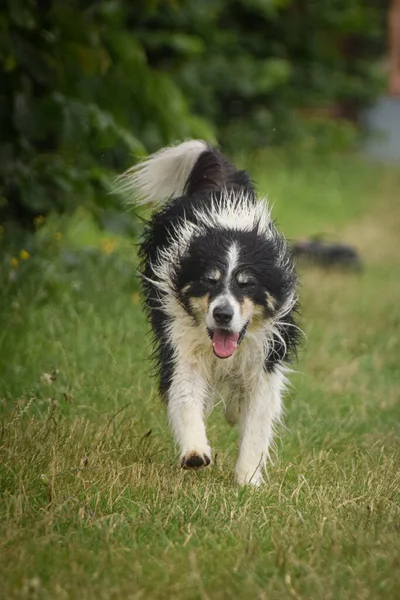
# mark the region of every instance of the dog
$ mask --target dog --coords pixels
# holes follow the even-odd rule
[[[320,266],[327,269],[336,267],[360,273],[363,269],[363,263],[356,249],[350,245],[338,242],[334,243],[325,241],[320,239],[315,238],[308,240],[300,240],[292,244],[292,250],[297,260],[303,260],[309,263]]]
[[[154,336],[154,352],[161,396],[166,402],[169,422],[180,451],[180,465],[184,468],[198,469],[211,464],[211,451],[206,432],[205,420],[218,398],[224,398],[225,416],[230,424],[240,426],[240,446],[235,471],[237,483],[258,486],[265,481],[265,467],[270,454],[274,431],[282,416],[282,395],[286,387],[287,364],[296,353],[299,329],[295,321],[298,304],[296,271],[293,257],[283,236],[278,233],[265,199],[257,199],[254,186],[245,171],[237,170],[219,151],[200,140],[193,140],[162,149],[119,176],[118,189],[137,205],[150,203],[155,211],[146,223],[139,251],[141,277],[145,306]]]

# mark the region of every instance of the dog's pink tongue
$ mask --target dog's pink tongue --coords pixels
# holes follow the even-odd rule
[[[238,344],[239,334],[237,333],[230,333],[226,331],[215,329],[213,335],[212,341],[213,343],[213,348],[216,355],[221,358],[226,358],[231,356],[235,350]]]

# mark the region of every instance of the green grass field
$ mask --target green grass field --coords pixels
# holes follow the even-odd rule
[[[346,157],[340,161],[296,167],[270,159],[253,163],[253,173],[262,191],[268,192],[281,228],[290,238],[322,233],[356,244],[366,264],[363,274],[302,268],[302,326],[308,336],[292,379],[293,388],[286,400],[286,427],[280,431],[274,464],[269,467],[269,484],[260,489],[237,488],[232,477],[238,434],[225,423],[218,406],[209,420],[209,433],[215,456],[213,467],[200,473],[178,470],[177,457],[146,358],[148,344],[135,276],[135,250],[129,242],[99,233],[84,212],[69,220],[53,220],[39,228],[41,253],[11,265],[7,256],[1,269],[0,334],[0,597],[7,599],[224,599],[280,600],[285,599],[365,600],[398,598],[400,586],[399,454],[400,338],[400,229],[399,176]]]

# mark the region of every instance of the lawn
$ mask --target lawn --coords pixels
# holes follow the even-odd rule
[[[357,245],[366,264],[362,274],[301,267],[302,326],[307,335],[286,401],[286,427],[280,431],[274,464],[269,467],[269,483],[261,489],[237,488],[232,477],[238,435],[223,420],[219,406],[208,421],[215,462],[211,469],[196,473],[181,471],[147,360],[148,343],[135,275],[135,246],[118,236],[100,233],[84,211],[69,219],[51,219],[38,230],[41,252],[11,265],[7,256],[1,268],[0,333],[0,596],[9,599],[217,599],[244,598],[265,600],[300,599],[397,599],[400,586],[399,454],[400,332],[399,174],[348,158],[318,164],[305,162],[299,166],[264,156],[253,162],[252,173],[261,191],[268,193],[281,229],[291,238],[322,233]]]

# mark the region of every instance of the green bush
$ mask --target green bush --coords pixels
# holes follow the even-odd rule
[[[32,225],[35,217],[53,211],[73,210],[82,203],[88,204],[97,216],[117,202],[109,194],[111,182],[115,174],[133,162],[133,156],[146,154],[146,148],[166,144],[176,137],[198,136],[213,139],[213,128],[189,112],[186,99],[168,75],[149,66],[143,44],[128,31],[129,2],[117,2],[73,0],[62,2],[51,0],[9,0],[7,8],[0,11],[0,61],[2,65],[0,88],[0,124],[2,135],[0,154],[1,220],[13,220],[23,225]]]
[[[161,8],[144,22],[137,34],[146,47],[151,64],[172,74],[189,99],[192,110],[217,125],[219,137],[225,147],[236,148],[239,144],[249,148],[290,142],[310,133],[315,136],[321,131],[323,148],[326,136],[324,127],[317,128],[298,116],[297,109],[330,108],[332,115],[352,116],[373,100],[381,86],[375,60],[385,48],[384,23],[386,16],[384,8],[377,3],[354,0],[221,0],[182,0],[178,3],[163,3]]]
[[[330,119],[304,119],[298,110],[333,106],[336,112],[353,112],[370,102],[378,89],[374,59],[381,52],[384,11],[378,4],[359,0],[150,0],[9,0],[0,11],[0,223],[13,221],[30,228],[36,217],[52,211],[65,212],[85,203],[100,222],[109,222],[120,209],[115,198],[109,193],[113,176],[131,164],[134,158],[178,139],[197,137],[220,141],[227,150],[248,150],[274,144],[297,144],[321,150],[339,149],[352,142],[354,131],[347,124],[338,126]]]

